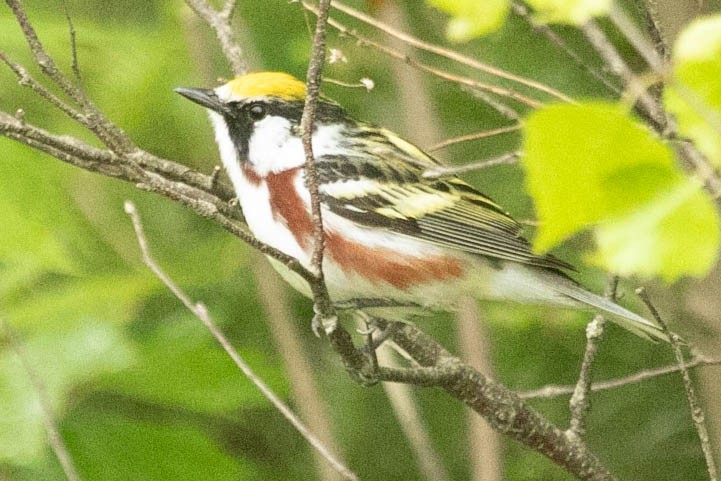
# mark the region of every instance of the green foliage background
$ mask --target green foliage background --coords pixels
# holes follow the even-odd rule
[[[131,225],[122,209],[124,199],[133,199],[142,215],[155,256],[172,277],[196,299],[203,300],[244,357],[275,390],[287,397],[289,389],[283,362],[272,341],[250,267],[255,254],[231,235],[170,201],[70,166],[0,137],[0,316],[12,324],[46,386],[67,444],[83,480],[260,480],[317,479],[309,447],[238,371],[205,330],[142,265]],[[85,86],[98,105],[144,149],[208,172],[219,161],[204,112],[172,93],[172,87],[208,85],[229,72],[210,32],[180,1],[122,1],[79,0],[67,2],[78,34],[78,53]],[[589,444],[621,479],[703,479],[704,468],[679,379],[670,376],[594,396],[589,425]],[[332,406],[331,423],[345,459],[364,480],[419,479],[420,474],[381,388],[363,388],[353,383],[326,344],[309,333],[310,303],[289,291],[300,333],[326,401]],[[519,389],[575,382],[583,348],[585,314],[502,304],[483,304],[498,380]],[[47,444],[36,394],[9,343],[0,345],[0,479],[38,481],[63,479],[62,472]],[[575,97],[609,97],[590,76],[513,15],[500,31],[456,48],[517,73],[547,83]],[[286,70],[303,78],[310,46],[306,19],[299,6],[283,0],[239,1],[237,27],[253,68]],[[361,118],[384,124],[426,147],[430,144],[405,124],[398,93],[401,88],[387,58],[331,33],[329,46],[342,49],[350,62],[327,66],[326,75],[349,82],[368,76],[377,84],[372,93],[326,84],[323,90]],[[464,408],[437,390],[420,389],[415,393],[432,437],[454,480],[470,477]],[[684,335],[714,348],[718,328],[706,313],[718,289],[719,273],[706,280],[656,287],[661,308]],[[502,125],[505,119],[455,86],[427,76],[424,81],[434,105],[439,136],[452,136]],[[670,350],[644,342],[612,325],[597,364],[598,380],[672,362]],[[17,83],[9,71],[0,71],[0,109],[25,109],[27,120],[51,130],[91,140],[85,133]],[[502,166],[466,176],[520,219],[534,216],[519,166]],[[69,41],[61,1],[29,0],[25,3],[40,38],[69,73]],[[504,441],[504,480],[569,479],[558,467],[515,443]],[[520,145],[520,135],[510,135],[449,148],[442,157],[456,163],[492,156]],[[413,2],[401,5],[416,35],[441,44],[446,19],[437,11]],[[7,8],[0,9],[0,49],[28,67],[32,64],[21,34]],[[454,351],[456,342],[453,320],[440,316],[421,325]],[[556,254],[578,265],[589,238],[581,235],[562,246]],[[567,423],[567,398],[534,403],[557,423]],[[600,292],[604,282],[603,272],[582,267],[578,279]],[[569,42],[584,51],[582,39],[568,29]],[[630,294],[626,303],[640,309]]]

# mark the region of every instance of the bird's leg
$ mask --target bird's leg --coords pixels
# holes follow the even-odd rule
[[[332,333],[338,327],[338,320],[337,316],[326,317],[319,312],[316,303],[313,307],[314,311],[314,315],[311,322],[311,327],[314,334],[320,338],[323,332],[326,336]]]
[[[366,327],[362,329],[358,329],[359,333],[366,336],[366,344],[362,349],[368,357],[371,363],[372,372],[377,374],[378,368],[378,362],[376,350],[379,345],[374,343],[373,334],[377,329],[377,326],[374,318],[370,316],[362,310],[358,310],[354,313]]]

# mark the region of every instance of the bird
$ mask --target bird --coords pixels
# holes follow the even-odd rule
[[[317,100],[312,135],[312,143],[323,224],[324,246],[323,272],[330,298],[339,303],[356,299],[386,299],[428,310],[454,311],[463,297],[547,305],[609,313],[610,319],[640,337],[653,341],[668,341],[668,336],[654,323],[608,299],[590,292],[569,276],[574,267],[551,255],[534,253],[519,224],[500,205],[455,175],[433,178],[423,174],[440,163],[422,149],[388,129],[353,118],[340,104],[322,95]],[[306,83],[285,72],[252,72],[233,79],[215,88],[175,88],[177,93],[207,109],[224,168],[230,178],[248,226],[254,236],[309,268],[315,244],[310,192],[306,182],[305,156],[300,126],[306,95]],[[282,277],[303,294],[311,298],[310,286],[296,273],[277,260],[269,258]]]

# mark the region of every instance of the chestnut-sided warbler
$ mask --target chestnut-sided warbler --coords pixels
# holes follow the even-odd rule
[[[354,299],[386,299],[451,311],[462,296],[593,309],[609,313],[614,321],[641,337],[653,340],[668,339],[660,328],[651,322],[609,300],[585,290],[562,271],[572,267],[551,255],[535,255],[521,233],[521,226],[495,202],[455,176],[436,179],[425,177],[423,172],[439,163],[419,148],[390,131],[352,118],[339,104],[321,96],[317,105],[312,142],[319,182],[325,240],[324,275],[331,298],[338,302]],[[263,72],[244,75],[214,89],[179,88],[175,91],[208,109],[223,163],[232,182],[250,230],[261,241],[293,257],[308,268],[314,244],[309,191],[305,179],[305,158],[299,126],[306,93],[305,83],[285,73]],[[304,294],[311,296],[306,282],[279,262],[272,262],[284,278]]]

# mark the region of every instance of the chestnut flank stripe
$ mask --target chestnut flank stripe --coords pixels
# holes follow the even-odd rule
[[[334,232],[326,232],[326,252],[339,267],[346,273],[353,273],[365,278],[372,282],[385,282],[397,288],[404,290],[417,285],[435,281],[441,281],[464,276],[464,270],[461,263],[458,259],[449,256],[419,257],[406,255],[387,248],[371,248],[353,242]]]

